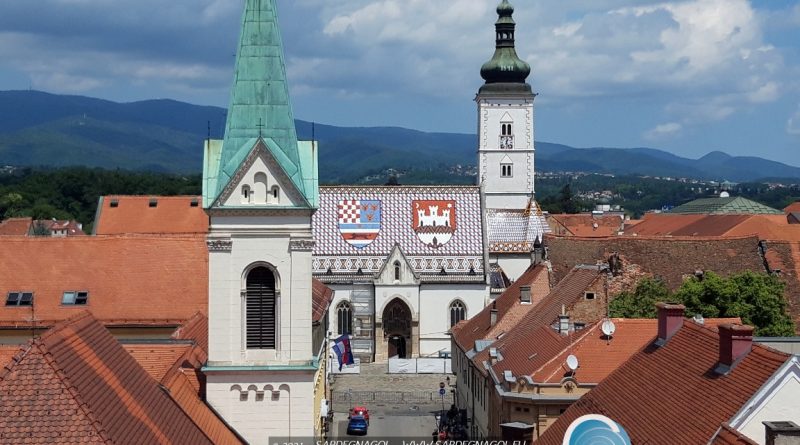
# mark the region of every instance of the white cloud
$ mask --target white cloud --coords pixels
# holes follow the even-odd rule
[[[754,91],[748,94],[748,98],[750,102],[757,103],[767,103],[775,101],[779,98],[779,84],[773,81],[769,81]]]
[[[674,122],[669,123],[661,124],[649,130],[643,135],[645,139],[653,141],[661,140],[671,138],[677,136],[681,131],[683,127],[681,124]]]
[[[797,110],[789,119],[787,123],[787,133],[794,135],[800,135],[800,104]]]

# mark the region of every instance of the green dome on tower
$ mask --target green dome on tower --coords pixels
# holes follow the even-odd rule
[[[507,0],[503,0],[497,8],[498,18],[495,26],[496,30],[496,49],[492,58],[481,67],[481,75],[486,84],[481,88],[481,93],[488,92],[503,92],[507,93],[518,92],[531,92],[531,87],[525,82],[531,72],[531,68],[529,64],[519,58],[515,49],[515,29],[516,25],[513,19],[514,8]]]

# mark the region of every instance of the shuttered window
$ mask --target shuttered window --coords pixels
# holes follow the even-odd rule
[[[248,349],[276,349],[276,288],[274,274],[268,269],[261,266],[250,271],[247,277],[246,300],[246,340]]]

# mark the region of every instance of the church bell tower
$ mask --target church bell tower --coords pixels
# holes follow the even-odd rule
[[[496,23],[496,49],[492,58],[481,69],[481,75],[485,82],[477,94],[479,139],[479,182],[485,195],[486,207],[492,209],[525,209],[534,197],[534,103],[535,95],[526,80],[531,72],[530,66],[518,57],[515,48],[515,23],[512,17],[515,8],[506,0],[497,7],[498,19]]]
[[[203,205],[211,220],[208,238],[209,316],[209,357],[205,368],[207,402],[250,444],[270,444],[270,438],[311,437],[314,433],[314,380],[318,365],[314,357],[312,333],[312,240],[311,220],[319,201],[316,143],[298,141],[290,101],[275,0],[246,0],[224,140],[207,140],[204,154]]]

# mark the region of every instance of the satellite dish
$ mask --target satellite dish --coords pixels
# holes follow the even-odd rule
[[[574,372],[578,369],[579,363],[577,357],[574,355],[569,355],[567,358],[566,362],[567,366],[570,370]]]
[[[602,331],[605,336],[610,337],[614,334],[616,329],[615,325],[612,320],[606,319],[602,324],[601,329]]]
[[[730,197],[730,193],[726,191],[722,191],[724,192],[720,193],[720,198],[728,198]]]

